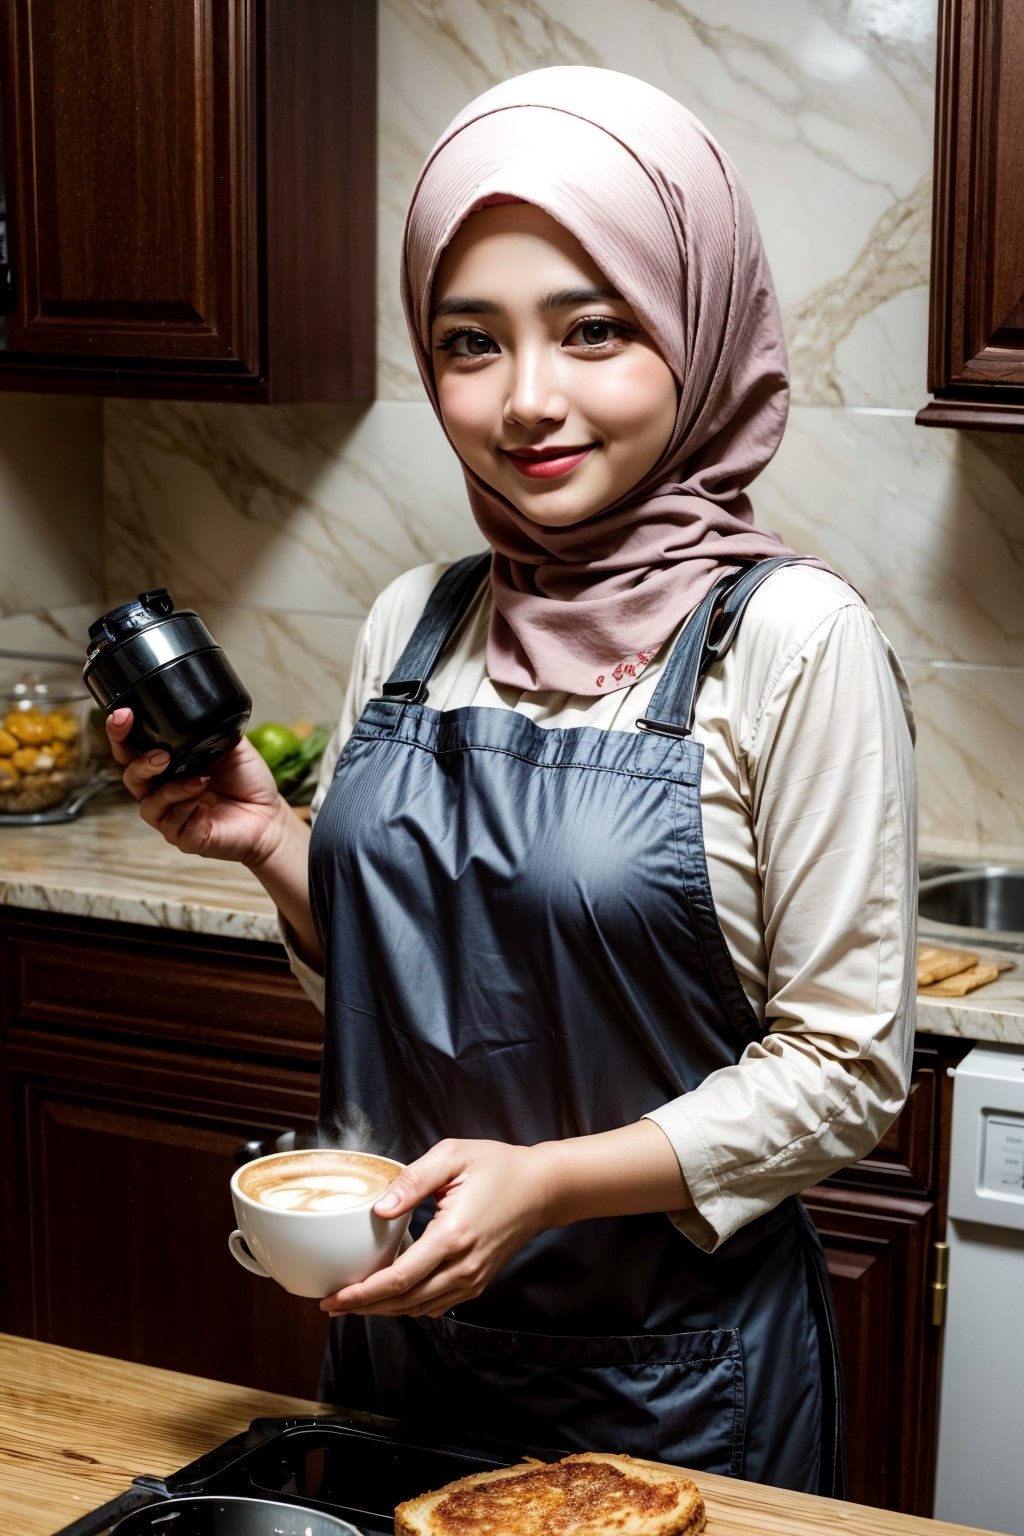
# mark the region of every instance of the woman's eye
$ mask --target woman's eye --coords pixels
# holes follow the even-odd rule
[[[497,349],[491,338],[484,332],[468,328],[448,332],[438,343],[439,349],[448,354],[464,358],[474,358],[488,355]]]
[[[590,349],[602,348],[627,336],[632,328],[622,322],[606,318],[591,318],[580,321],[572,330],[566,339],[568,344]]]

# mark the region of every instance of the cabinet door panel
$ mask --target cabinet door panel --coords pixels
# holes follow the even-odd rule
[[[965,275],[965,323],[963,337],[954,360],[954,378],[983,383],[1024,383],[1024,215],[1024,116],[1020,104],[1020,83],[1024,76],[1024,7],[1005,2],[978,17],[977,54],[982,63],[979,115],[983,128],[976,145],[977,157],[972,168],[978,176],[972,213],[970,269]]]
[[[930,1515],[933,1495],[935,1408],[938,1330],[930,1329],[925,1315],[935,1208],[930,1201],[901,1200],[828,1186],[809,1191],[804,1197],[824,1245],[837,1315],[844,1375],[849,1467],[849,1496],[852,1501],[920,1515]]]
[[[159,5],[113,0],[3,0],[9,61],[3,82],[8,136],[9,207],[16,308],[7,321],[10,352],[160,359],[167,363],[236,365],[240,373],[258,371],[256,304],[242,242],[250,240],[256,215],[255,107],[248,89],[253,45],[247,0],[173,0]]]
[[[917,415],[922,425],[1008,430],[1024,430],[1024,97],[1019,86],[1024,74],[1024,0],[939,0],[928,386],[936,398]]]
[[[11,1278],[10,1318],[4,1322],[49,1342],[294,1395],[315,1396],[327,1324],[316,1302],[295,1297],[239,1268],[228,1252],[227,1237],[234,1223],[228,1186],[237,1147],[252,1135],[268,1136],[289,1126],[307,1130],[316,1112],[316,1077],[277,1069],[247,1067],[236,1082],[219,1082],[206,1094],[203,1062],[157,1076],[151,1064],[103,1063],[85,1056],[57,1071],[53,1060],[27,1061],[9,1073],[4,1099],[13,1107],[13,1154],[10,1159],[14,1230],[32,1237]]]

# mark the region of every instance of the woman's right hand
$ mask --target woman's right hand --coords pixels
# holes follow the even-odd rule
[[[133,721],[132,710],[124,708],[111,712],[105,724],[114,759],[124,768],[123,781],[128,792],[139,802],[142,819],[182,852],[258,866],[267,860],[280,842],[286,819],[293,815],[277,788],[268,765],[245,737],[213,765],[210,775],[157,784],[153,783],[166,768],[169,758],[166,752],[137,753],[127,740]]]

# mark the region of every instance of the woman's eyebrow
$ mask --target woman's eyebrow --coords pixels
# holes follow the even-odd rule
[[[549,294],[539,301],[538,309],[541,313],[599,302],[621,302],[622,297],[614,288],[581,287],[560,290]],[[500,314],[500,306],[483,298],[456,295],[439,301],[432,309],[431,321],[457,314],[486,315],[492,316]]]
[[[500,312],[497,305],[484,299],[470,297],[454,296],[440,301],[433,307],[431,316],[432,320],[455,314],[473,314],[496,315]]]
[[[561,290],[547,295],[538,306],[542,312],[605,301],[621,301],[622,297],[614,288],[581,287]]]

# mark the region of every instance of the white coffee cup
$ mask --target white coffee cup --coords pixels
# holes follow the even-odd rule
[[[247,1271],[274,1280],[293,1295],[321,1298],[365,1278],[394,1260],[405,1236],[410,1215],[389,1220],[374,1214],[372,1207],[404,1166],[398,1161],[350,1149],[303,1149],[276,1153],[247,1162],[235,1171],[230,1185],[237,1226],[228,1239],[231,1254]]]

